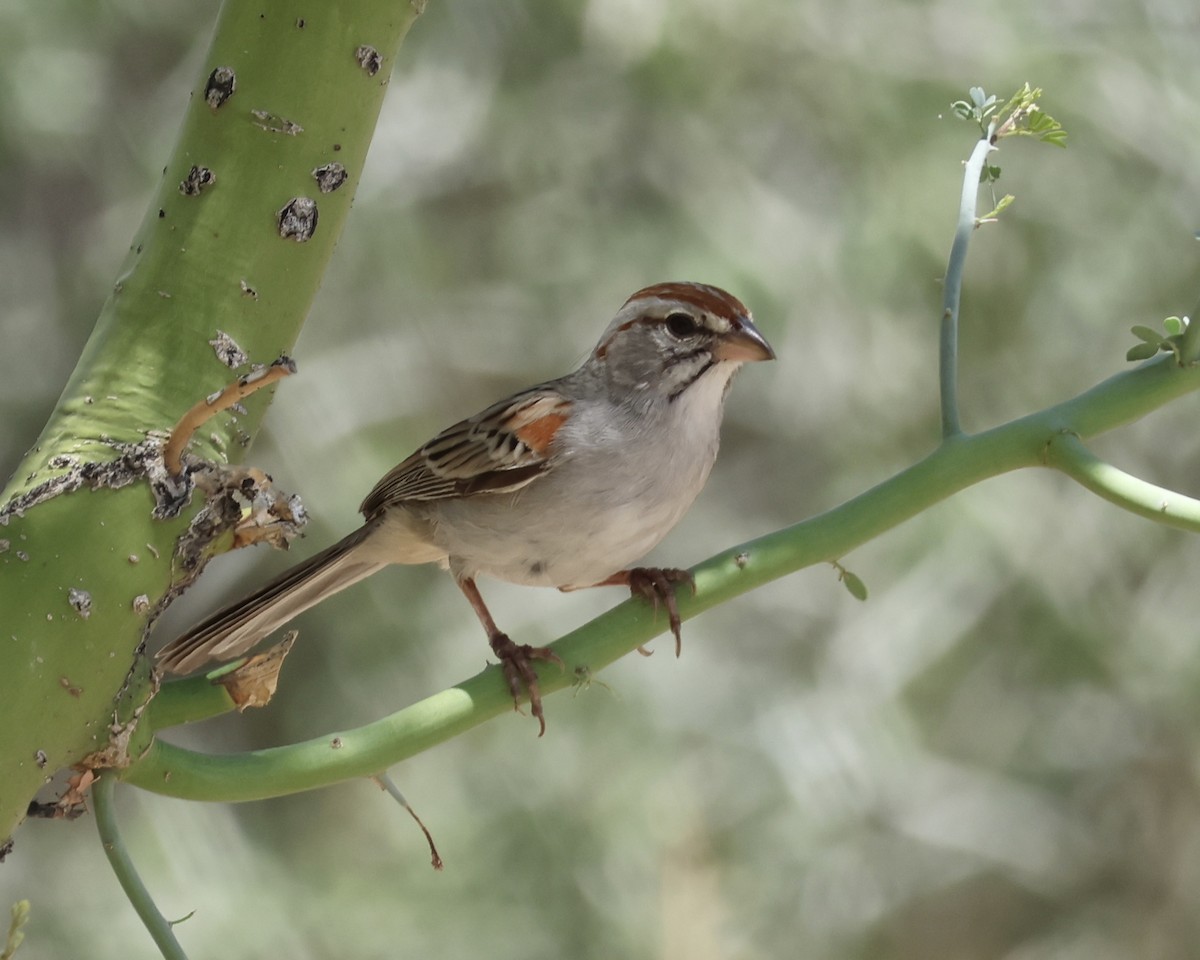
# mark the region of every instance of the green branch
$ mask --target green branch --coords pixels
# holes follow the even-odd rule
[[[136,870],[128,853],[116,822],[113,801],[115,779],[110,776],[102,776],[92,787],[92,796],[97,827],[104,851],[123,890],[164,957],[168,960],[187,960],[185,953],[175,937],[170,924],[157,908]]]
[[[204,675],[166,681],[148,706],[145,721],[152,730],[159,730],[188,723],[197,722],[235,710],[237,706],[224,685],[212,682]]]
[[[696,594],[680,593],[680,614],[686,619],[761,585],[814,564],[834,560],[966,487],[1012,470],[1045,464],[1048,446],[1065,432],[1090,437],[1137,419],[1168,402],[1200,388],[1200,368],[1180,368],[1166,358],[1120,374],[1059,405],[972,436],[951,437],[926,458],[844,504],[811,519],[718,554],[695,568]],[[471,679],[366,726],[297,744],[225,756],[200,754],[156,740],[146,754],[121,774],[126,781],[151,791],[188,799],[237,802],[294,793],[373,774],[512,709],[511,699],[497,668],[491,667]],[[628,601],[552,644],[567,668],[542,667],[538,672],[543,695],[568,687],[665,631],[667,622],[642,601]]]
[[[1200,532],[1200,501],[1137,478],[1103,461],[1090,452],[1077,435],[1062,432],[1051,439],[1046,450],[1045,464],[1059,470],[1105,500],[1140,516],[1162,523],[1194,532]]]
[[[987,165],[986,160],[999,140],[1014,136],[1030,136],[1045,142],[1065,147],[1066,133],[1058,122],[1041,111],[1037,103],[1042,91],[1026,83],[1003,105],[979,87],[969,89],[970,100],[955,101],[950,107],[957,116],[978,125],[981,135],[965,165],[956,227],[946,272],[939,342],[939,376],[942,438],[949,439],[962,433],[957,390],[958,329],[962,283],[970,238],[981,222],[991,222],[1013,201],[1013,196],[1002,197],[982,220],[977,215],[978,192],[981,182],[993,183],[999,178],[1000,168]]]
[[[945,278],[943,305],[939,343],[939,371],[942,437],[948,438],[961,434],[962,430],[958,406],[957,385],[958,323],[963,275],[970,239],[977,225],[976,208],[980,180],[987,156],[993,148],[991,141],[992,127],[988,127],[978,142],[965,166],[958,218]]]

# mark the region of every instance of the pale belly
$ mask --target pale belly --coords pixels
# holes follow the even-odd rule
[[[432,540],[447,554],[450,571],[460,578],[481,575],[520,584],[565,587],[589,586],[639,562],[675,525],[691,505],[707,477],[713,457],[703,457],[684,463],[661,464],[661,470],[621,470],[611,461],[599,470],[577,462],[558,466],[550,484],[540,479],[513,493],[439,503],[432,517]]]
[[[443,504],[440,518],[434,521],[434,540],[448,554],[450,570],[458,577],[484,575],[513,583],[559,587],[576,587],[592,585],[639,561],[666,535],[690,505],[692,497],[610,504],[603,511],[566,509],[534,502],[542,498],[520,496],[528,490],[514,494],[497,496],[494,504],[473,503],[469,510],[457,510],[455,504]]]

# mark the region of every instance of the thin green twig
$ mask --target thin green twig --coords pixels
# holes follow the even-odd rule
[[[946,273],[940,334],[939,368],[942,432],[943,439],[952,439],[962,434],[957,392],[957,361],[959,309],[963,275],[970,238],[977,225],[997,217],[1012,201],[1012,196],[1003,196],[981,222],[977,214],[978,190],[986,170],[988,182],[995,182],[999,169],[986,166],[986,159],[999,140],[1011,136],[1027,136],[1060,146],[1065,146],[1066,132],[1058,122],[1043,112],[1036,102],[1043,91],[1026,83],[1002,106],[995,95],[988,96],[980,86],[969,89],[970,100],[958,101],[951,105],[956,115],[978,125],[981,136],[965,166],[957,224]]]
[[[170,924],[158,910],[132,862],[117,826],[113,804],[115,777],[105,774],[92,785],[92,796],[96,821],[103,848],[122,888],[166,960],[187,960],[186,955],[174,935]]]
[[[995,125],[993,121],[978,142],[965,166],[957,225],[946,271],[939,345],[939,370],[942,434],[943,438],[952,438],[962,433],[958,404],[957,385],[958,321],[964,268],[971,236],[977,225],[976,213],[979,185],[986,158],[993,148],[992,141]]]
[[[1168,525],[1194,532],[1200,532],[1200,501],[1137,478],[1102,460],[1089,451],[1080,438],[1072,433],[1060,433],[1047,444],[1045,460],[1047,465],[1059,470],[1102,498],[1137,515]]]

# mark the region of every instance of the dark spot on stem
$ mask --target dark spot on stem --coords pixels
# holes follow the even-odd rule
[[[207,80],[204,92],[204,99],[210,107],[215,110],[222,106],[236,91],[236,74],[231,67],[219,66],[214,69]]]
[[[341,187],[349,177],[343,165],[337,162],[331,162],[314,169],[312,173],[321,193],[330,193]]]
[[[301,125],[268,110],[257,109],[250,112],[255,125],[266,131],[280,133],[290,136],[296,136],[304,131]]]
[[[378,73],[382,66],[382,58],[378,51],[371,45],[364,44],[359,46],[355,52],[355,58],[360,67],[366,72],[368,76],[373,77]]]
[[[290,200],[277,214],[279,235],[286,239],[292,239],[299,243],[307,242],[314,235],[318,220],[318,211],[316,202],[308,197],[297,197]]]
[[[216,177],[212,170],[204,166],[198,165],[193,165],[184,179],[179,183],[179,191],[185,196],[198,196],[206,189],[216,183]]]
[[[245,365],[249,362],[249,357],[245,352],[228,333],[218,330],[216,337],[208,342],[213,348],[218,359],[228,367],[233,368]]]

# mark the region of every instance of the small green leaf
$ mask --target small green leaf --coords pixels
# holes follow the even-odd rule
[[[22,929],[28,922],[30,913],[30,902],[26,900],[20,900],[13,904],[10,911],[10,921],[4,951],[0,956],[0,960],[11,960],[23,941],[25,935]]]
[[[1037,109],[1036,106],[1031,106],[1026,123],[1030,132],[1036,134],[1043,134],[1050,131],[1054,126],[1053,118]]]
[[[986,119],[992,115],[997,110],[997,99],[995,95],[987,95],[982,87],[974,86],[969,89],[968,94],[969,100],[956,101],[950,105],[954,113],[962,119],[973,121],[979,125],[982,132],[986,132]]]
[[[1040,110],[1034,103],[1030,107],[1025,119],[1025,126],[1028,133],[1046,142],[1055,143],[1060,146],[1065,146],[1066,133],[1058,122]]]
[[[1131,328],[1131,332],[1140,339],[1147,343],[1154,344],[1157,350],[1158,345],[1164,339],[1162,335],[1153,329],[1143,325],[1136,325]]]
[[[1164,319],[1164,328],[1169,335],[1181,335],[1186,325],[1181,318],[1177,316],[1172,316]]]
[[[836,570],[839,581],[843,583],[852,596],[861,601],[865,601],[869,595],[866,586],[858,576],[848,570],[840,563],[836,561],[830,561],[830,565]]]
[[[841,579],[848,592],[856,599],[860,601],[866,601],[868,598],[868,591],[864,582],[855,574],[844,569],[841,573]]]
[[[1027,82],[1003,106],[999,111],[1002,116],[1007,117],[1017,111],[1026,109],[1029,104],[1035,101],[1041,93],[1040,89],[1032,91]]]
[[[1015,199],[1014,195],[1008,194],[999,200],[993,210],[976,220],[977,224],[993,221],[1009,206],[1012,204]]]
[[[1127,351],[1126,357],[1127,361],[1140,361],[1149,359],[1155,356],[1158,352],[1158,345],[1149,343],[1141,343],[1134,346]]]
[[[1026,83],[998,110],[993,109],[998,119],[994,135],[998,138],[1010,136],[1031,136],[1043,141],[1060,146],[1066,146],[1066,132],[1058,121],[1043,112],[1037,102],[1043,91],[1039,88],[1032,88]]]

